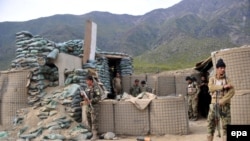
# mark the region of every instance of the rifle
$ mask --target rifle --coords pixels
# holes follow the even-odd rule
[[[92,110],[93,108],[93,107],[87,95],[84,90],[83,90],[81,86],[79,88],[81,93],[87,100],[91,108]]]
[[[216,91],[216,102],[214,106],[216,107],[214,107],[215,109],[215,123],[218,133],[218,137],[221,137],[220,128],[220,107],[219,103],[218,96],[220,92],[218,91]]]

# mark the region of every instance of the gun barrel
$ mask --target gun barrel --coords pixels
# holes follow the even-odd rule
[[[90,101],[90,100],[84,90],[80,87],[79,89],[80,89],[81,94],[83,94],[85,98],[86,98],[89,103],[90,106],[93,110],[93,107]]]

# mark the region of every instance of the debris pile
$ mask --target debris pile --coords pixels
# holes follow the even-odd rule
[[[40,102],[35,106],[31,108],[21,109],[18,113],[15,119],[16,119],[14,124],[15,126],[17,138],[28,139],[33,139],[38,140],[47,139],[56,140],[54,139],[63,140],[67,139],[70,140],[83,140],[91,137],[92,135],[90,131],[82,124],[75,122],[77,121],[81,121],[81,116],[82,112],[81,110],[80,103],[82,99],[80,95],[80,85],[76,84],[72,84],[63,88],[57,89],[51,93],[44,96]]]

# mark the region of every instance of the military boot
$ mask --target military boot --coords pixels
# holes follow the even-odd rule
[[[97,130],[92,130],[92,135],[93,133],[91,140],[92,141],[96,141],[98,139],[97,136]]]
[[[208,135],[207,137],[207,141],[213,141],[213,136],[212,135]]]

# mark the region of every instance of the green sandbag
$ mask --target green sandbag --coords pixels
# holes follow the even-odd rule
[[[8,132],[5,131],[1,131],[0,134],[0,139],[3,139],[8,137]]]
[[[56,59],[59,52],[60,51],[56,48],[54,49],[53,50],[53,51],[48,54],[47,57],[48,58],[52,59]]]
[[[66,137],[60,134],[49,134],[45,136],[44,135],[44,139],[49,139],[53,140],[58,139],[64,140],[65,138]]]

